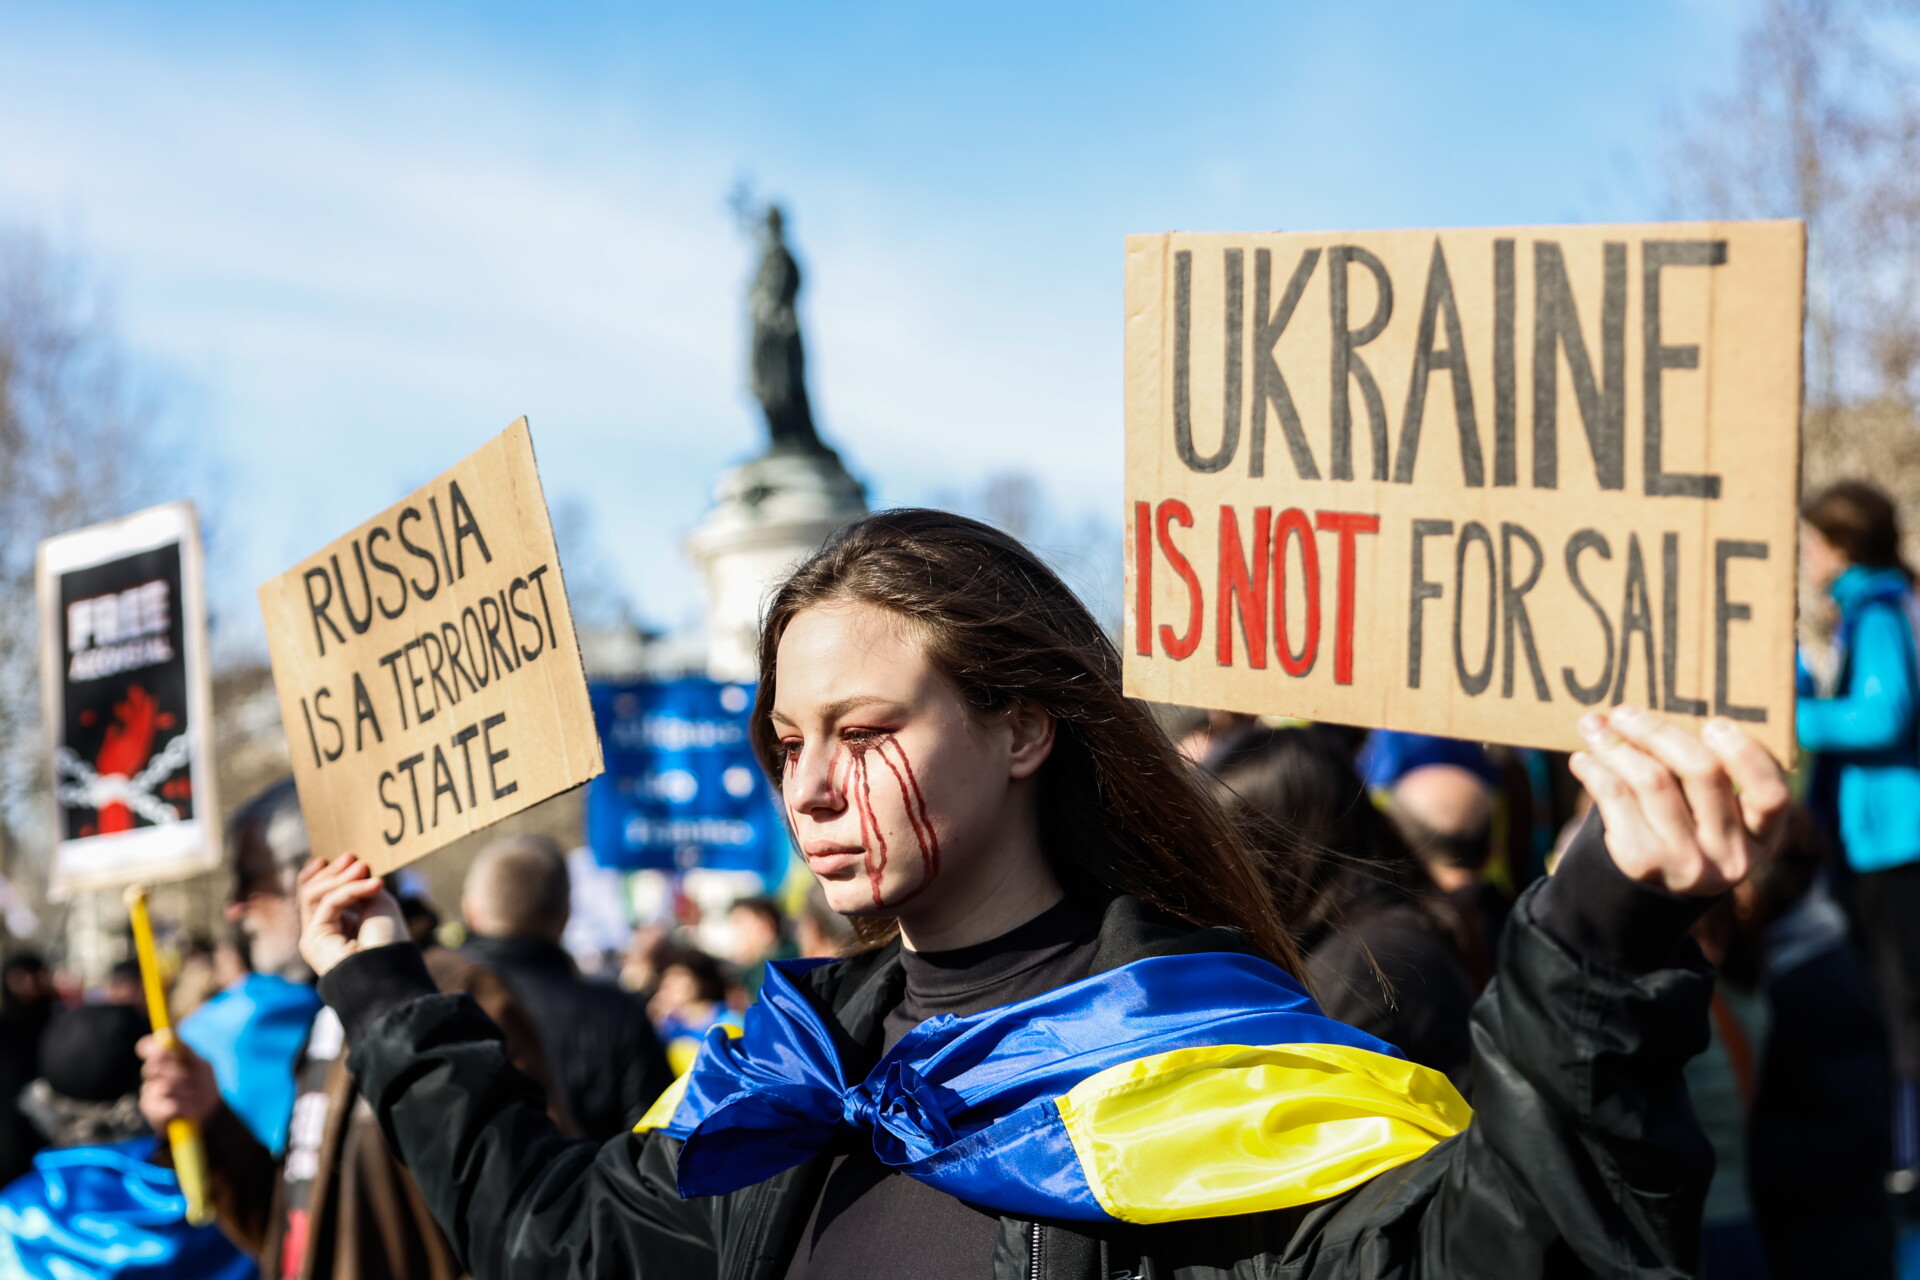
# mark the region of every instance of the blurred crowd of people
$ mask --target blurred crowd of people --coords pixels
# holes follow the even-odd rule
[[[0,1221],[0,1277],[169,1276],[397,1277],[461,1275],[461,1269],[354,1091],[339,1020],[321,1004],[300,953],[294,882],[310,851],[290,778],[254,797],[235,816],[228,833],[231,929],[217,940],[187,939],[173,951],[168,1003],[185,1049],[164,1050],[151,1036],[138,964],[125,960],[90,992],[29,950],[8,957],[0,1019]],[[631,1128],[716,1026],[737,1029],[771,959],[837,955],[852,931],[816,894],[801,896],[793,912],[770,896],[742,897],[725,914],[725,959],[693,943],[700,912],[681,896],[670,922],[638,927],[619,956],[571,955],[562,945],[574,899],[566,852],[549,838],[514,835],[489,844],[471,864],[455,921],[448,921],[411,874],[389,879],[440,988],[473,996],[502,1029],[515,1063],[547,1091],[549,1113],[567,1134],[602,1141]],[[185,1115],[201,1125],[219,1227],[189,1228],[163,1134],[167,1119]]]
[[[294,886],[310,850],[290,779],[251,799],[229,826],[230,931],[178,945],[168,996],[186,1051],[168,1052],[149,1038],[139,973],[129,961],[89,992],[27,950],[5,959],[0,1041],[0,1276],[454,1277],[462,1270],[366,1108],[358,1108],[340,1020],[321,1004],[300,953]],[[1873,487],[1841,484],[1806,505],[1803,544],[1808,583],[1830,602],[1829,644],[1808,647],[1800,667],[1803,799],[1783,846],[1700,923],[1694,935],[1720,976],[1710,1042],[1688,1067],[1688,1087],[1718,1163],[1706,1210],[1704,1275],[1712,1277],[1894,1276],[1896,1228],[1920,1194],[1920,672],[1914,590],[1893,505]],[[1306,981],[1324,1009],[1447,1075],[1470,1100],[1476,1082],[1469,1009],[1491,976],[1514,895],[1543,875],[1591,812],[1559,754],[1214,712],[1168,712],[1167,728],[1266,856],[1270,885],[1299,929]],[[682,894],[661,919],[640,922],[618,955],[570,953],[563,944],[575,898],[566,851],[546,838],[514,836],[494,842],[474,860],[452,921],[405,873],[389,878],[440,990],[470,994],[495,1018],[516,1064],[545,1090],[549,1113],[565,1133],[601,1140],[630,1129],[716,1027],[737,1031],[773,960],[836,956],[859,944],[806,878],[731,902],[717,921]],[[187,1228],[166,1144],[153,1136],[182,1115],[202,1126],[218,1227]]]

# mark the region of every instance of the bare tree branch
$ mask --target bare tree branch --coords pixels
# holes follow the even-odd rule
[[[1920,368],[1920,123],[1920,98],[1910,51],[1920,38],[1915,4],[1850,0],[1766,0],[1742,42],[1737,81],[1730,94],[1706,98],[1682,116],[1669,158],[1670,191],[1680,216],[1708,218],[1799,217],[1809,226],[1807,376],[1809,404],[1827,407],[1890,396],[1912,401]]]
[[[36,896],[44,884],[51,829],[46,802],[45,748],[41,732],[34,566],[37,543],[46,536],[130,511],[148,497],[156,474],[163,472],[149,444],[155,414],[139,393],[101,295],[79,261],[29,231],[0,229],[0,828],[4,828],[8,875]]]

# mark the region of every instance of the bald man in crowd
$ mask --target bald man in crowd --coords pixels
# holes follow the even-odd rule
[[[1435,883],[1458,912],[1464,935],[1461,939],[1462,958],[1471,976],[1482,985],[1492,971],[1498,943],[1512,905],[1504,893],[1482,876],[1492,850],[1494,791],[1482,774],[1452,763],[1418,765],[1400,776],[1391,786],[1389,812]]]
[[[584,979],[560,943],[570,915],[570,879],[563,851],[555,841],[539,836],[511,836],[487,845],[472,865],[463,889],[462,910],[472,935],[465,953],[503,975],[532,1015],[548,1051],[554,1077],[583,1135],[597,1142],[629,1130],[672,1079],[664,1052],[641,1002],[615,986]]]

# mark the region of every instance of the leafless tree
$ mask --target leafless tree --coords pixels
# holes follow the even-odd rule
[[[30,231],[0,228],[0,841],[3,871],[31,892],[43,885],[50,827],[44,742],[41,729],[34,574],[36,544],[52,534],[130,511],[151,495],[169,466],[151,441],[158,405],[140,391],[118,338],[102,291],[79,259]]]
[[[1910,54],[1920,33],[1920,4],[1869,0],[1764,0],[1741,42],[1737,82],[1729,94],[1707,97],[1682,115],[1670,158],[1671,194],[1678,214],[1696,217],[1798,217],[1809,226],[1808,392],[1810,404],[1822,409],[1882,396],[1911,397],[1920,361],[1920,123],[1920,80]]]
[[[1110,631],[1117,633],[1121,621],[1122,561],[1122,531],[1110,520],[1092,512],[1070,513],[1061,509],[1040,477],[1018,468],[991,472],[973,490],[941,492],[934,499],[934,505],[982,519],[1026,543],[1053,567]]]
[[[1689,217],[1800,217],[1809,227],[1807,376],[1801,483],[1810,492],[1845,477],[1868,478],[1886,487],[1906,509],[1911,558],[1920,545],[1920,433],[1915,411],[1920,399],[1920,70],[1912,51],[1920,47],[1920,4],[1912,0],[1761,0],[1741,45],[1736,83],[1730,93],[1705,99],[1683,114],[1675,131],[1669,183],[1675,213]]]

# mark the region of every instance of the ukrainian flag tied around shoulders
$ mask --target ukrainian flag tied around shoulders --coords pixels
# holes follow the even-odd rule
[[[1418,1156],[1468,1126],[1471,1110],[1443,1074],[1408,1061],[1392,1046],[1324,1015],[1294,979],[1264,959],[1229,952],[1146,958],[1027,1000],[964,1017],[934,1016],[904,1036],[862,1080],[847,1079],[823,1014],[794,986],[794,978],[824,961],[775,962],[738,1038],[713,1030],[694,1064],[637,1125],[679,1138],[678,1185],[682,1197],[724,1194],[752,1185],[819,1154],[850,1128],[869,1135],[879,1162],[970,1203],[1015,1216],[1154,1223],[1255,1212],[1324,1201]]]

